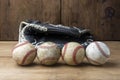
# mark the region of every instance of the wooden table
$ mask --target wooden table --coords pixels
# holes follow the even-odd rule
[[[110,47],[111,51],[111,56],[108,61],[107,63],[102,66],[94,66],[87,63],[85,59],[84,61],[85,62],[78,66],[70,66],[66,65],[61,61],[59,61],[57,65],[53,66],[48,66],[50,67],[34,64],[30,66],[22,67],[24,66],[19,66],[13,61],[11,51],[13,47],[17,42],[11,41],[1,41],[0,44],[0,80],[120,80],[120,42],[111,41],[109,42],[104,42]]]

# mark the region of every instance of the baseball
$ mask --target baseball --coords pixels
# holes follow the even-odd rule
[[[38,46],[37,47],[37,58],[39,63],[45,65],[52,65],[56,63],[57,63],[58,59],[59,61],[60,55],[60,49],[55,43],[51,42],[46,42]]]
[[[32,63],[33,63],[34,60],[36,56],[36,50],[34,46],[30,43],[26,41],[27,42],[18,43],[14,48],[12,52],[12,58],[18,63],[16,64],[23,65],[28,65]]]
[[[91,64],[96,65],[101,65],[105,63],[108,59],[110,55],[110,51],[107,45],[102,42],[96,41],[94,42],[93,42],[87,46],[86,51],[86,57]]]
[[[65,44],[63,48],[62,49],[62,58],[66,64],[71,65],[77,65],[81,63],[84,58],[85,54],[85,52],[83,46],[76,42],[70,42],[66,44]]]

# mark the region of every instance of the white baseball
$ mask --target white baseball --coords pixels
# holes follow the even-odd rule
[[[20,43],[19,43],[15,46],[12,52],[12,58],[18,63],[16,64],[23,65],[28,65],[32,63],[33,63],[33,62],[35,58],[37,53],[36,54],[36,49],[35,48],[32,44],[27,41],[24,42]]]
[[[52,65],[58,62],[58,61],[60,57],[60,49],[55,43],[51,42],[46,42],[42,44],[37,47],[37,58],[39,63],[45,65]]]
[[[62,58],[66,64],[71,65],[76,65],[80,64],[83,60],[85,55],[85,52],[83,46],[76,42],[70,42],[66,44],[65,44],[63,48],[62,49]]]
[[[102,42],[96,41],[94,42],[93,42],[87,46],[86,51],[86,56],[88,60],[91,64],[97,65],[101,65],[105,63],[108,59],[110,55],[110,51],[107,45]]]

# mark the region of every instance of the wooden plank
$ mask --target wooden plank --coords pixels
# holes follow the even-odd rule
[[[4,41],[0,41],[0,58],[3,57],[8,57],[8,58],[12,57],[12,50],[17,43],[17,41],[8,41],[10,42]]]
[[[62,0],[61,3],[62,7],[61,12],[62,17],[61,15],[62,20],[61,18],[61,20],[62,24],[72,26],[82,27],[91,29],[91,31],[92,31],[94,35],[97,40],[120,40],[119,30],[120,22],[119,24],[120,20],[120,14],[119,16],[120,11],[119,6],[120,8],[120,0]]]
[[[20,21],[27,19],[31,19],[40,20],[45,22],[56,23],[54,24],[61,23],[65,25],[78,26],[83,26],[92,30],[93,34],[94,34],[96,39],[101,40],[120,40],[119,29],[120,23],[120,14],[119,16],[120,11],[119,6],[120,8],[120,0],[90,0],[92,1],[86,0],[30,0],[32,1],[26,0],[18,0],[20,1],[12,0],[0,0],[0,40],[17,40],[18,38],[18,29]]]
[[[33,65],[29,66],[18,66],[11,57],[12,57],[11,51],[13,47],[17,42],[6,42],[2,41],[1,43],[0,41],[0,80],[120,80],[120,62],[119,58],[120,54],[119,55],[120,47],[120,42],[112,42],[114,41],[108,42],[104,42],[110,47],[111,51],[111,56],[107,63],[102,66],[93,66],[89,64],[88,63],[85,59],[84,61],[85,62],[78,66],[70,66],[66,65],[60,60],[57,65],[53,66],[47,66],[37,65],[35,62]],[[119,46],[116,46],[117,45]]]
[[[5,36],[7,37],[5,38],[11,38],[9,37],[11,34],[8,29],[9,28],[11,27],[9,27],[10,25],[8,21],[9,17],[8,18],[9,14],[9,7],[8,9],[9,5],[8,0],[0,0],[0,41],[4,35]]]
[[[119,6],[120,8],[120,1],[118,0],[114,1],[116,0],[102,0],[104,1],[98,0],[98,2],[96,10],[98,16],[96,17],[98,18],[97,23],[97,27],[98,25],[100,29],[99,32],[101,31],[101,35],[100,35],[102,40],[103,39],[105,38],[105,40],[120,40],[120,35],[118,35],[119,33],[119,29],[120,23],[119,25],[120,19],[120,14],[119,16],[120,11]],[[100,33],[95,32],[98,34]]]
[[[44,22],[48,22],[56,24],[60,22],[60,0],[18,0],[20,1],[12,0],[0,0],[0,40],[17,40],[18,38],[18,31],[19,23],[24,20],[28,19],[39,20]]]

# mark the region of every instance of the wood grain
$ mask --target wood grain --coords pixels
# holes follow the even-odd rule
[[[60,0],[0,0],[0,40],[17,40],[18,38],[18,30],[20,22],[27,19],[39,20],[43,22],[55,23],[54,24],[61,22],[60,21]]]
[[[118,0],[62,0],[61,4],[62,9],[61,14],[62,14],[61,18],[62,24],[67,25],[80,27],[80,26],[82,27],[91,29],[91,31],[92,31],[94,35],[97,40],[120,40],[120,36],[119,33],[120,35],[119,29],[120,23],[119,25],[120,19],[120,14],[119,16],[120,11],[119,6],[120,8],[120,1]]]
[[[47,66],[37,65],[35,62],[33,65],[29,66],[18,66],[12,58],[12,54],[11,51],[13,47],[17,42],[9,41],[10,42],[1,41],[0,44],[0,80],[120,80],[120,53],[119,55],[120,49],[120,42],[112,42],[114,41],[104,42],[110,47],[111,51],[111,56],[108,61],[107,63],[102,66],[95,66],[88,64],[89,63],[85,60],[83,61],[85,62],[78,66],[69,66],[64,64],[62,60],[59,61],[57,65],[53,66]],[[116,46],[117,45],[119,46]]]
[[[61,24],[69,26],[74,26],[87,28],[91,29],[91,31],[94,35],[97,41],[98,40],[120,40],[120,29],[119,31],[120,21],[120,0],[18,0],[0,0],[0,40],[17,40],[18,38],[18,30],[20,22],[27,19],[39,20],[43,22],[53,23],[56,24]]]

